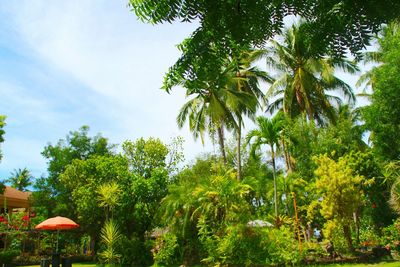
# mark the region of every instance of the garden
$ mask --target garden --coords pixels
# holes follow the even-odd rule
[[[104,266],[343,266],[355,267],[362,266],[392,267],[400,266],[400,76],[400,27],[397,1],[283,1],[205,1],[129,0],[129,6],[140,20],[153,24],[180,21],[199,23],[199,28],[179,45],[181,56],[165,75],[162,88],[167,94],[184,89],[187,101],[175,115],[178,128],[189,127],[194,139],[211,140],[215,151],[202,153],[191,162],[185,161],[182,137],[174,137],[167,143],[156,137],[144,137],[115,144],[101,134],[91,135],[89,125],[71,131],[55,143],[49,143],[42,149],[48,172],[40,177],[33,177],[27,168],[15,170],[2,183],[2,195],[12,188],[20,192],[29,192],[29,207],[11,205],[11,200],[3,196],[0,220],[0,263],[5,266],[73,266],[81,267]],[[39,224],[57,216],[68,218],[77,225],[45,228]],[[4,142],[7,117],[0,115],[0,142]],[[356,80],[360,93],[339,76],[340,72]]]

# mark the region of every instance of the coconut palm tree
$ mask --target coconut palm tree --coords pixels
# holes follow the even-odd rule
[[[24,191],[31,185],[32,185],[32,178],[33,178],[28,169],[26,168],[20,169],[20,167],[17,171],[15,168],[14,172],[12,172],[10,177],[8,179],[4,180],[12,185],[10,186],[19,190]]]
[[[334,104],[340,105],[343,99],[331,93],[340,91],[349,103],[355,102],[355,97],[351,87],[339,78],[335,76],[335,70],[338,69],[351,73],[358,71],[358,67],[352,62],[346,59],[334,59],[317,55],[313,50],[312,44],[308,42],[309,39],[307,33],[304,29],[305,24],[293,25],[293,26],[284,32],[284,42],[272,41],[272,46],[268,49],[267,64],[277,72],[277,77],[269,89],[266,96],[273,100],[269,105],[269,110],[273,112],[281,109],[292,118],[302,113],[306,114],[309,120],[316,120],[319,124],[324,123],[326,119],[333,121],[335,120],[335,113]]]
[[[256,121],[257,129],[251,130],[248,134],[246,139],[249,144],[252,140],[253,142],[251,145],[251,150],[254,154],[256,150],[260,150],[261,146],[266,145],[270,146],[271,157],[273,170],[274,190],[274,201],[275,215],[277,218],[278,214],[277,187],[276,174],[276,154],[279,147],[279,143],[281,138],[280,134],[283,128],[283,118],[281,113],[278,113],[274,118],[270,119],[262,116],[258,117]]]
[[[232,96],[226,100],[228,100],[228,104],[232,111],[237,121],[235,130],[237,137],[237,176],[239,181],[241,178],[241,133],[244,126],[243,121],[244,116],[254,120],[257,109],[260,107],[260,100],[263,100],[264,95],[259,85],[260,81],[268,83],[272,83],[272,78],[264,71],[253,64],[266,55],[265,54],[265,50],[261,50],[247,49],[239,53],[238,56],[232,58],[228,67],[226,87],[227,94]]]
[[[212,86],[207,86],[205,89],[195,94],[195,96],[184,104],[180,110],[177,119],[178,128],[182,128],[188,120],[190,130],[193,134],[195,141],[199,136],[204,143],[204,134],[207,130],[211,132],[216,131],[217,133],[220,147],[220,151],[225,165],[227,162],[224,141],[224,127],[232,128],[232,125],[236,124],[236,121],[232,113],[224,100],[223,89]]]
[[[203,85],[203,89],[194,91],[188,90],[188,95],[195,96],[184,104],[181,109],[177,118],[177,122],[180,129],[188,120],[190,130],[192,131],[195,139],[199,137],[203,138],[205,132],[217,131],[221,153],[226,165],[226,156],[224,144],[224,129],[234,129],[237,134],[238,146],[237,161],[238,177],[240,180],[241,169],[240,146],[241,134],[241,130],[243,126],[243,116],[253,117],[259,105],[259,100],[263,99],[263,94],[259,87],[259,80],[271,82],[271,79],[266,72],[253,65],[255,61],[259,60],[263,55],[264,51],[256,50],[245,50],[240,52],[238,56],[232,57],[225,60],[224,68],[215,80],[211,81],[200,81]],[[186,84],[183,80],[180,84]]]

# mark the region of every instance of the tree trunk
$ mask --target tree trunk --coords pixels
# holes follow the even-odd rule
[[[292,170],[292,168],[290,158],[289,152],[287,148],[286,143],[284,138],[281,139],[283,152],[285,160],[286,169],[286,173],[290,173]]]
[[[241,178],[241,119],[238,119],[237,137],[237,178],[240,182]]]
[[[217,130],[219,142],[220,150],[221,154],[223,158],[223,161],[225,166],[227,165],[227,161],[225,149],[224,142],[224,132],[222,126],[219,126]]]
[[[353,253],[354,251],[354,249],[352,241],[350,226],[348,225],[343,225],[343,231],[349,250],[349,251]]]
[[[273,145],[271,145],[272,161],[273,168],[273,172],[274,190],[274,201],[275,217],[278,217],[278,210],[277,193],[277,189],[276,172],[275,155],[274,148],[273,150]]]

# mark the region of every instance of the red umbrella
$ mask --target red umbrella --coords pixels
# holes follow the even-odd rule
[[[56,217],[50,218],[42,222],[35,227],[35,229],[42,230],[57,230],[57,245],[56,249],[58,252],[58,242],[59,230],[67,230],[77,228],[79,227],[79,225],[70,219],[63,217],[58,216]]]

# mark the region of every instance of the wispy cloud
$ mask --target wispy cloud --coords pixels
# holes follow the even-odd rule
[[[200,142],[194,143],[188,129],[178,130],[176,126],[175,117],[184,100],[184,94],[178,88],[172,96],[159,90],[164,72],[172,65],[179,55],[175,45],[181,41],[194,29],[196,25],[169,25],[153,26],[140,23],[122,0],[117,1],[95,0],[47,1],[41,0],[27,1],[9,1],[0,7],[0,16],[5,16],[6,23],[0,23],[0,33],[3,38],[0,44],[8,49],[0,57],[7,60],[6,65],[0,66],[3,81],[0,85],[0,92],[2,96],[0,113],[8,114],[7,140],[3,147],[5,158],[0,166],[1,170],[35,164],[37,170],[43,167],[43,160],[40,155],[43,145],[49,141],[53,142],[62,137],[70,130],[77,129],[80,125],[87,124],[91,126],[93,132],[101,132],[113,142],[119,143],[126,139],[134,139],[140,137],[156,136],[168,141],[172,135],[183,135],[186,140],[186,154],[190,157],[203,150]],[[24,156],[18,150],[18,145],[30,147]]]

